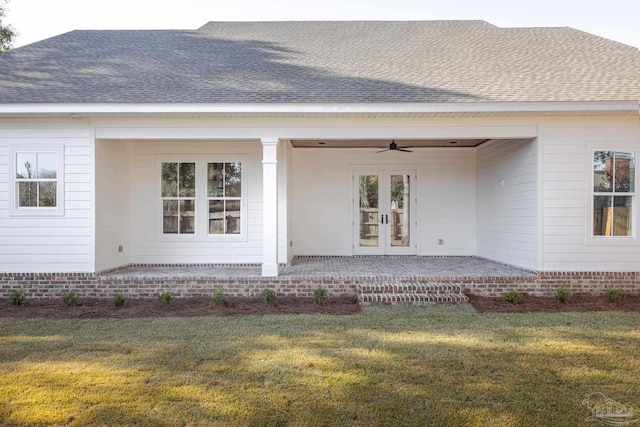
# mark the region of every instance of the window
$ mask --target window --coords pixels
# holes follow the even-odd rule
[[[635,196],[635,151],[625,151],[594,151],[593,163],[593,237],[611,237],[609,236],[628,237],[633,236]]]
[[[241,230],[241,165],[238,161],[233,163],[208,163],[207,168],[207,196],[209,215],[208,234],[240,234]]]
[[[196,216],[195,212],[196,190],[196,163],[161,163],[161,193],[163,209],[163,234],[194,234]]]
[[[182,239],[189,235],[191,240],[239,240],[246,239],[246,212],[244,196],[246,192],[245,183],[242,177],[242,162],[212,159],[208,159],[204,156],[183,156],[178,159],[173,159],[169,156],[162,156],[158,162],[160,206],[157,211],[162,213],[159,225],[160,235],[166,238],[170,236],[185,236],[176,238]]]
[[[10,172],[13,177],[13,184],[10,188],[10,197],[13,202],[11,209],[11,215],[37,216],[62,214],[63,200],[63,146],[59,144],[41,144],[37,145],[16,145],[10,148]]]

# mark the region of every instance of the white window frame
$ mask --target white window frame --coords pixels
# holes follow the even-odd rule
[[[154,170],[154,195],[156,219],[155,217],[156,240],[163,241],[178,241],[211,242],[224,241],[243,242],[248,240],[248,212],[247,208],[248,190],[246,164],[247,166],[246,156],[222,154],[178,154],[174,155],[168,154],[156,155],[156,164]],[[163,199],[161,195],[161,163],[196,163],[195,229],[195,233],[191,234],[163,234]],[[235,162],[241,163],[242,170],[241,175],[241,215],[240,222],[241,232],[237,234],[208,234],[209,202],[210,198],[207,193],[207,164],[212,163],[233,163]]]
[[[586,212],[587,218],[586,223],[587,227],[586,234],[587,239],[586,243],[589,245],[626,246],[639,245],[640,241],[637,239],[639,219],[638,204],[638,183],[639,170],[638,164],[640,149],[637,144],[627,143],[589,143],[587,149],[587,195]],[[593,164],[596,151],[623,151],[635,153],[636,168],[634,176],[635,182],[635,191],[628,193],[616,193],[612,192],[606,194],[594,191],[594,173]],[[632,213],[631,236],[597,236],[593,234],[594,211],[594,196],[599,195],[609,195],[632,196]]]
[[[64,143],[42,143],[38,144],[9,144],[9,193],[9,215],[17,217],[52,217],[64,215]],[[56,207],[19,207],[19,199],[18,184],[21,181],[16,178],[16,169],[17,155],[25,153],[34,154],[52,153],[56,155],[56,161],[57,165],[55,183],[56,181]]]

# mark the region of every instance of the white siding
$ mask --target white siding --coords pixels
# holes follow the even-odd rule
[[[262,261],[262,155],[260,141],[246,142],[225,140],[227,141],[169,141],[165,142],[137,141],[132,143],[130,218],[130,241],[131,251],[129,259],[131,263],[258,263]],[[157,186],[159,179],[157,175],[156,160],[158,155],[180,158],[181,155],[207,156],[207,158],[223,157],[227,159],[232,158],[242,162],[242,177],[246,184],[248,223],[247,238],[242,241],[200,240],[194,241],[187,238],[181,241],[175,238],[166,238],[161,235],[158,219],[160,214],[158,201]]]
[[[524,141],[520,140],[500,140],[487,142],[477,149],[477,254],[482,257],[509,264],[532,269],[538,269],[537,254],[537,221],[538,213],[537,206],[538,192],[537,167],[537,144],[535,140]]]
[[[83,121],[59,120],[2,120],[0,124],[0,272],[93,272],[93,205],[92,201],[93,189],[93,133],[88,123]],[[49,143],[64,144],[64,158],[65,208],[64,215],[59,217],[9,217],[8,187],[12,181],[8,174],[9,167],[8,148],[10,144],[47,144]]]
[[[128,264],[129,244],[129,216],[130,208],[129,204],[130,182],[129,172],[130,160],[130,143],[121,141],[109,141],[97,140],[96,145],[96,270],[100,271],[121,266]],[[122,246],[123,251],[119,252],[119,246]]]
[[[618,148],[622,146],[635,148],[640,155],[640,122],[638,118],[590,117],[586,118],[541,118],[539,126],[539,142],[543,165],[543,182],[541,198],[543,206],[542,231],[543,271],[640,271],[640,246],[637,239],[640,235],[636,230],[636,239],[628,244],[591,244],[588,226],[591,214],[588,210],[588,201],[591,196],[590,185],[591,155],[588,147]],[[636,211],[636,226],[640,225],[638,212]],[[640,207],[636,200],[636,210]]]
[[[293,150],[294,159],[293,174],[293,249],[296,255],[353,255],[353,226],[352,222],[353,200],[353,187],[350,166],[371,165],[371,169],[385,165],[398,170],[415,168],[417,172],[417,229],[418,255],[475,255],[475,149],[435,149],[415,148],[413,153],[389,152],[375,154],[376,149],[329,149],[299,148]],[[438,239],[443,239],[444,245],[438,245]]]

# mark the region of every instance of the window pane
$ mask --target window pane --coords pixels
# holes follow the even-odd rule
[[[224,234],[224,202],[221,200],[209,200],[209,234]]]
[[[16,153],[16,178],[36,178],[36,171],[37,155],[34,153]]]
[[[225,163],[225,197],[241,197],[241,163],[236,162],[234,163]]]
[[[193,234],[195,231],[195,200],[180,200],[180,225],[179,232],[182,234]]]
[[[610,151],[596,151],[594,154],[594,192],[607,192],[612,191],[613,169],[613,165],[614,153]]]
[[[57,174],[57,154],[53,153],[38,153],[37,156],[37,178],[44,178],[55,179]]]
[[[180,163],[179,168],[179,197],[195,197],[195,163]]]
[[[240,234],[240,222],[241,204],[240,200],[227,200],[225,203],[225,212],[226,227],[225,234]]]
[[[57,183],[55,182],[38,182],[39,188],[39,207],[56,207],[56,201],[57,193],[56,195]]]
[[[37,183],[33,182],[18,182],[18,201],[19,207],[38,207],[37,187]]]
[[[178,163],[162,163],[161,168],[161,197],[177,197],[177,175]]]
[[[632,210],[632,196],[615,196],[614,198],[613,217],[613,236],[631,236]]]
[[[207,193],[208,197],[223,197],[223,163],[208,163],[208,188]]]
[[[168,234],[178,234],[178,200],[164,200],[163,203],[163,233]]]
[[[634,192],[635,159],[635,152],[615,152],[615,192]]]

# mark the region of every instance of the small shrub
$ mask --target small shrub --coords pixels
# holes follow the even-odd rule
[[[214,289],[212,296],[211,297],[211,301],[216,305],[218,305],[225,304],[226,300],[225,301],[224,288]]]
[[[327,293],[327,289],[319,288],[313,290],[314,298],[316,304],[323,305],[325,298],[326,300]]]
[[[605,297],[608,302],[613,303],[618,302],[621,296],[621,290],[618,288],[606,288],[605,291]]]
[[[10,291],[9,295],[11,300],[14,305],[21,305],[24,301],[26,297],[26,291],[23,289],[15,289]]]
[[[555,295],[556,299],[562,303],[566,303],[570,294],[570,289],[567,285],[561,285],[556,288],[556,290]]]
[[[273,304],[275,300],[277,295],[276,292],[270,289],[265,289],[263,292],[263,297],[266,303],[269,305]]]
[[[116,307],[122,307],[125,301],[125,297],[123,293],[121,292],[115,292],[112,298],[113,305]]]
[[[164,305],[168,305],[170,304],[172,299],[172,295],[171,292],[162,292],[157,295],[157,296],[160,302],[164,304]]]
[[[77,304],[79,296],[75,291],[71,290],[67,291],[63,291],[61,297],[64,305],[68,307],[68,306],[75,305]]]
[[[509,292],[504,295],[504,300],[513,304],[515,304],[521,297],[521,293],[516,290],[514,290]]]

